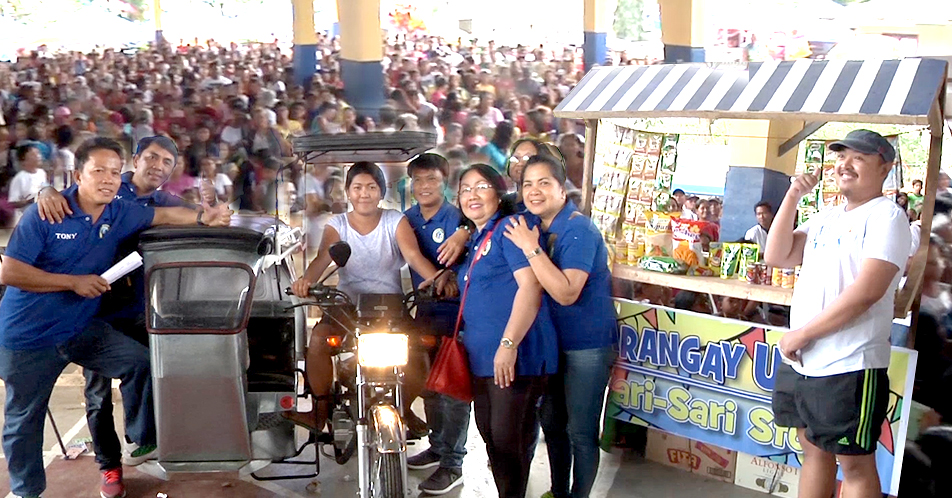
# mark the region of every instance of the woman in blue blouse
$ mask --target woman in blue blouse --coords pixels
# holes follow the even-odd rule
[[[541,286],[530,268],[526,255],[503,235],[510,207],[502,200],[506,185],[501,175],[489,165],[477,164],[465,169],[460,179],[459,200],[462,213],[475,224],[476,230],[471,240],[468,256],[459,272],[459,284],[462,291],[463,324],[462,335],[473,377],[474,410],[477,427],[486,445],[495,482],[500,498],[521,498],[525,496],[536,432],[538,402],[544,391],[548,375],[557,372],[558,350],[556,335],[547,306],[543,300]]]
[[[551,377],[541,410],[541,419],[549,455],[553,497],[588,498],[594,483],[599,463],[599,421],[614,355],[611,345],[616,333],[616,317],[612,303],[607,249],[600,234],[590,219],[578,212],[575,204],[566,199],[564,165],[560,160],[547,155],[537,155],[528,159],[522,174],[521,188],[529,214],[508,220],[505,237],[528,256],[531,270],[546,292],[545,301],[549,304],[558,334],[560,354],[560,370],[558,375]]]

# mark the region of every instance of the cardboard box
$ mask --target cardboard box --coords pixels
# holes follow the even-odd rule
[[[797,498],[800,469],[760,457],[744,453],[737,453],[735,485],[775,496],[786,498]]]
[[[736,452],[649,428],[646,449],[646,459],[702,475],[717,480],[730,483],[734,481],[736,460]]]

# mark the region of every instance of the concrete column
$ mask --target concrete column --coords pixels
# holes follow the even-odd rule
[[[584,61],[584,67],[586,71],[597,65],[605,65],[608,57],[607,48],[607,34],[611,32],[617,0],[584,0],[583,23],[584,39],[583,43]]]
[[[313,0],[292,0],[293,24],[293,71],[295,83],[307,87],[316,70],[317,58],[317,36],[315,30]]]
[[[380,16],[380,0],[337,0],[340,31],[341,57],[340,63],[346,102],[355,108],[358,114],[376,116],[380,108],[384,103],[384,75],[382,66],[383,48],[382,28]]]
[[[664,47],[665,63],[704,62],[705,58],[704,44],[705,36],[704,7],[707,0],[659,0],[662,26],[662,40]]]
[[[803,128],[803,122],[794,120],[775,121],[759,120],[728,120],[729,145],[731,152],[730,166],[726,179],[723,213],[721,219],[721,240],[731,242],[742,238],[748,229],[757,223],[753,207],[760,201],[768,201],[776,212],[790,185],[790,178],[795,172],[798,148],[778,157],[778,147]]]
[[[164,40],[162,24],[161,19],[162,15],[161,0],[153,0],[153,5],[155,29],[155,43],[158,47]]]

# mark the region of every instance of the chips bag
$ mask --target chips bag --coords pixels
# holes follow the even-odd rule
[[[743,244],[737,243],[725,243],[723,246],[723,254],[720,267],[720,278],[727,279],[734,277],[737,272],[741,256],[741,252]]]
[[[673,250],[672,245],[671,220],[670,216],[664,213],[652,211],[645,212],[646,220],[645,243],[645,252],[646,256],[671,256]]]

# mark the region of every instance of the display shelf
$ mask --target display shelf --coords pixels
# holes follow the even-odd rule
[[[727,279],[716,277],[710,277],[675,275],[649,271],[626,265],[616,264],[613,268],[613,276],[627,280],[685,290],[738,298],[787,306],[791,305],[793,290],[774,286],[750,284],[735,278]]]

